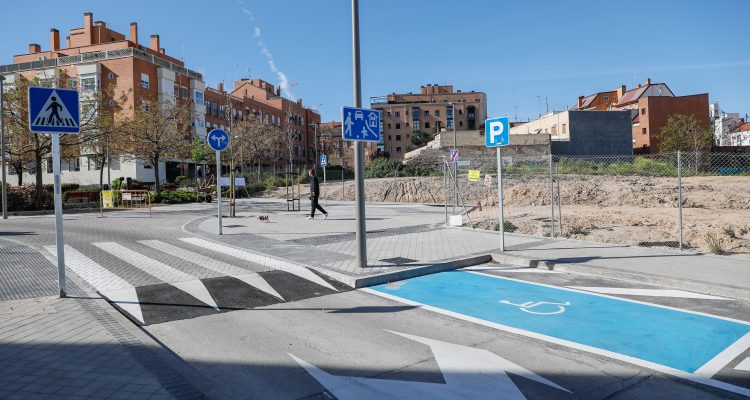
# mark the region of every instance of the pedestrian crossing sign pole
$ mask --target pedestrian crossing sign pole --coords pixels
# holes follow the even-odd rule
[[[29,126],[31,132],[49,134],[51,135],[52,142],[51,146],[54,178],[54,199],[56,236],[56,248],[58,272],[59,297],[66,297],[65,265],[63,231],[61,182],[60,147],[60,135],[64,133],[73,134],[80,134],[80,109],[78,91],[68,89],[33,87],[28,87],[28,104]]]

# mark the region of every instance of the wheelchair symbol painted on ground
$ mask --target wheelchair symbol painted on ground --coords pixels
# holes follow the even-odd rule
[[[549,302],[537,302],[529,301],[524,303],[518,304],[513,303],[507,300],[501,300],[500,303],[519,307],[521,311],[532,314],[545,315],[551,315],[560,314],[566,311],[566,307],[571,305],[570,302],[559,303]],[[538,310],[533,310],[534,308],[538,308]]]

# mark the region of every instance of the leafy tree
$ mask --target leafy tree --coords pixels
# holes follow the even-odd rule
[[[205,174],[205,165],[210,157],[210,153],[205,144],[201,142],[199,138],[194,138],[192,143],[191,152],[191,159],[197,164],[204,164],[204,176]]]
[[[192,114],[189,102],[176,98],[170,98],[158,103],[157,99],[144,100],[138,105],[134,107],[132,117],[123,124],[129,140],[120,142],[118,149],[125,155],[135,160],[142,160],[151,163],[154,174],[155,191],[158,195],[161,190],[159,175],[159,165],[160,161],[171,158],[185,158],[190,149],[190,123]]]
[[[666,124],[656,136],[659,144],[659,149],[664,152],[675,152],[679,151],[696,153],[710,149],[712,142],[712,131],[708,125],[700,122],[694,115],[687,115],[677,114],[669,117]]]

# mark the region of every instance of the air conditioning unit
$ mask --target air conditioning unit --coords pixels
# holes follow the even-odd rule
[[[41,61],[47,60],[46,59],[46,57],[44,56],[38,56],[38,60]]]

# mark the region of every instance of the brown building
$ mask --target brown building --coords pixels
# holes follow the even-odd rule
[[[638,100],[634,115],[632,119],[633,125],[633,137],[634,153],[659,153],[658,134],[665,126],[670,116],[677,115],[692,115],[704,126],[709,126],[709,94],[698,94],[693,95],[675,97],[659,96],[653,96],[643,97]]]
[[[618,101],[617,91],[609,91],[607,92],[601,92],[586,96],[579,96],[577,105],[571,109],[574,110],[587,111],[585,110],[604,111],[608,110]]]
[[[433,85],[429,84],[420,88],[420,93],[416,94],[411,93],[401,94],[393,93],[383,97],[371,97],[371,108],[382,111],[383,143],[379,146],[379,150],[388,154],[391,158],[402,159],[405,153],[423,145],[438,133],[444,130],[470,131],[480,129],[487,117],[487,101],[485,93],[472,91],[468,92],[455,91],[451,85]]]

